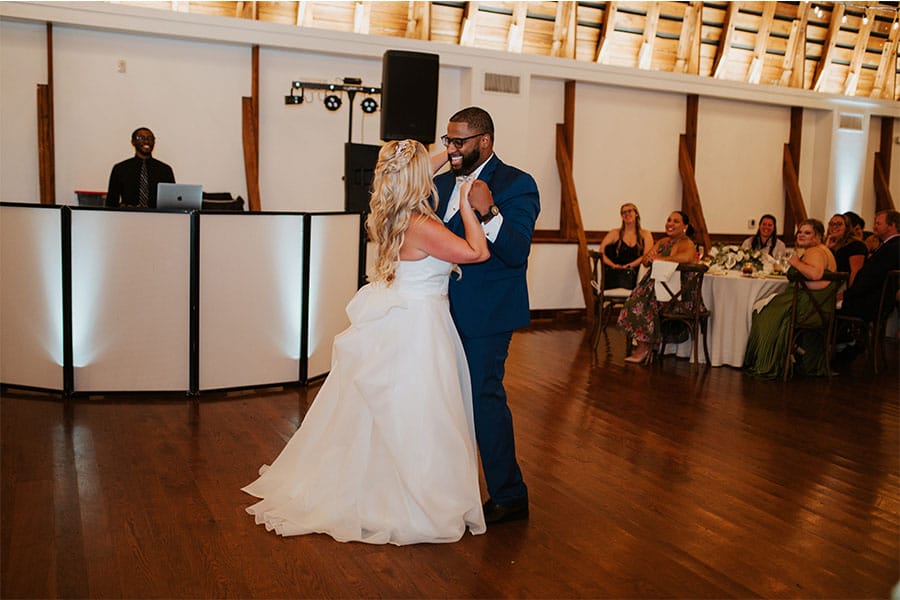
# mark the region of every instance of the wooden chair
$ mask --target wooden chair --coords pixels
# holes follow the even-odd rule
[[[790,288],[793,293],[790,314],[789,341],[786,352],[783,378],[786,382],[790,377],[793,350],[800,336],[805,332],[819,332],[823,338],[826,372],[829,378],[832,374],[830,360],[833,351],[836,315],[836,303],[838,291],[849,278],[849,274],[844,272],[824,272],[822,279],[832,283],[827,294],[819,300],[814,293],[820,290],[811,290],[808,286],[809,281],[800,273],[793,269],[789,272]],[[803,316],[798,309],[799,301],[804,296],[814,309],[808,314]]]
[[[885,278],[879,298],[878,307],[875,321],[867,321],[863,318],[837,314],[837,322],[858,334],[852,336],[856,342],[862,344],[867,358],[871,358],[873,371],[876,375],[886,366],[885,351],[884,347],[886,322],[894,308],[898,306],[897,290],[900,285],[900,270],[890,270]]]
[[[708,269],[708,265],[700,264],[680,264],[677,270],[681,273],[682,287],[676,294],[664,282],[663,285],[672,298],[662,306],[659,315],[660,327],[661,331],[666,323],[680,323],[687,327],[692,343],[691,361],[695,364],[699,363],[698,345],[700,333],[703,338],[703,350],[707,366],[711,363],[708,347],[707,337],[708,321],[711,313],[704,305],[702,297],[702,288],[703,278]],[[659,349],[657,353],[661,361],[664,353],[666,342],[661,335]],[[685,302],[689,302],[692,308],[689,312],[684,310]],[[695,280],[687,286],[688,275]]]
[[[594,305],[594,320],[592,328],[591,343],[593,347],[597,347],[606,328],[613,319],[617,318],[632,290],[624,288],[606,289],[606,266],[603,262],[601,253],[595,250],[589,250],[589,255],[592,262],[592,285]]]

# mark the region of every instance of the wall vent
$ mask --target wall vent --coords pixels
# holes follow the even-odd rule
[[[520,77],[516,76],[493,73],[486,72],[484,75],[484,91],[518,95],[520,92]]]
[[[864,120],[863,115],[848,113],[840,113],[839,118],[839,129],[844,130],[859,131],[863,131],[863,122]]]

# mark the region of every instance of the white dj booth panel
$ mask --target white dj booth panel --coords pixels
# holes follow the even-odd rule
[[[345,310],[346,306],[357,290],[359,282],[360,225],[361,219],[360,214],[322,214],[312,215],[310,229],[310,262],[309,315],[307,339],[308,347],[307,377],[311,379],[326,374],[330,369],[333,338],[350,324]]]
[[[61,211],[57,208],[40,208],[32,206],[1,206],[0,211],[0,271],[2,278],[0,285],[0,381],[8,384],[56,390],[63,390],[63,297],[61,223]]]
[[[190,277],[190,214],[174,212],[83,210],[72,209],[72,317],[74,392],[111,391],[172,391],[189,390]]]
[[[299,380],[302,302],[304,222],[301,214],[200,214],[200,271],[199,388],[203,390],[291,382]]]

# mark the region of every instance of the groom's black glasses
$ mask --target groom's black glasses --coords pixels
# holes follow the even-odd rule
[[[480,133],[471,136],[459,138],[451,138],[446,135],[441,136],[440,140],[445,147],[449,147],[451,144],[459,150],[468,140],[484,135],[484,133]]]

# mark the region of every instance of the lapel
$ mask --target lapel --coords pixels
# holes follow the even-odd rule
[[[438,177],[436,183],[440,200],[438,207],[437,214],[439,218],[443,219],[451,195],[456,183],[456,179],[452,172],[448,172]],[[497,166],[501,162],[495,153],[484,166],[479,174],[478,180],[485,181],[489,186]],[[460,214],[458,211],[446,224],[452,231],[457,232],[463,230]]]

